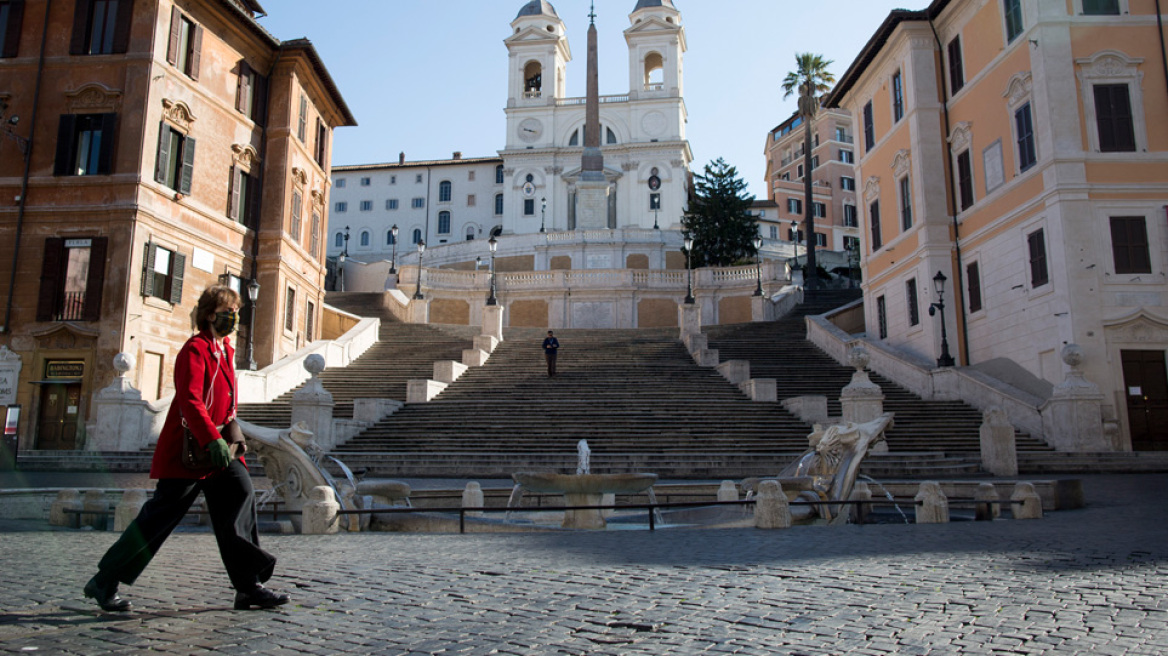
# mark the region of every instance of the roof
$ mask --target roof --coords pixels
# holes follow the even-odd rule
[[[452,166],[468,164],[502,163],[503,159],[499,157],[484,157],[480,158],[470,158],[435,160],[412,161],[401,163],[396,162],[390,163],[357,164],[340,166],[335,165],[331,168],[332,174],[350,172],[424,167],[447,166]]]
[[[648,8],[665,7],[676,10],[676,8],[673,4],[672,0],[638,0],[637,4],[633,11],[634,12]]]
[[[546,0],[531,0],[521,8],[516,18],[521,18],[527,16],[535,16],[546,15],[559,17],[551,3]]]
[[[336,85],[312,43],[306,39],[302,38],[283,42],[279,45],[281,51],[299,51],[306,55],[314,71],[320,79],[322,84],[330,95],[342,117],[343,121],[339,126],[356,126],[357,122],[347,106]]]

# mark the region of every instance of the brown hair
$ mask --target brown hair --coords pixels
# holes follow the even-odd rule
[[[209,329],[218,308],[223,304],[241,306],[241,297],[236,291],[225,285],[217,284],[205,289],[199,299],[196,311],[196,325],[200,331]]]

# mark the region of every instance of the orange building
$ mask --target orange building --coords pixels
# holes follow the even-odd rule
[[[313,46],[305,40],[279,42],[255,21],[264,10],[253,0],[30,0],[0,2],[0,98],[6,135],[0,149],[0,264],[0,294],[4,303],[0,345],[0,408],[20,405],[19,443],[22,449],[82,449],[94,393],[112,382],[114,355],[128,352],[138,364],[127,376],[147,401],[172,394],[172,360],[193,329],[194,304],[204,287],[223,280],[243,292],[253,278],[260,284],[253,324],[239,333],[238,366],[247,369],[249,332],[254,339],[254,360],[262,367],[294,351],[318,335],[324,283],[324,232],[327,220],[332,129],[356,124]],[[252,308],[245,304],[242,320],[249,322]]]
[[[957,364],[1009,372],[1010,382],[1039,394],[1064,380],[1067,370],[1059,355],[1067,343],[1083,349],[1082,373],[1103,392],[1104,441],[1095,449],[1135,450],[1168,449],[1168,379],[1164,357],[1168,346],[1168,120],[1168,73],[1158,4],[1151,0],[936,0],[923,11],[892,11],[827,98],[826,105],[849,110],[854,118],[861,222],[866,233],[863,264],[867,334],[925,359],[938,357],[941,323],[925,313],[937,299],[933,278],[945,275],[943,319]]]

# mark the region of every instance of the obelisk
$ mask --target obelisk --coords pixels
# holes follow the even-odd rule
[[[608,207],[609,185],[604,173],[603,156],[600,148],[601,140],[601,129],[599,117],[598,50],[597,30],[595,24],[594,3],[590,13],[590,26],[588,32],[586,118],[581,171],[577,184],[576,229],[603,229],[608,227]]]

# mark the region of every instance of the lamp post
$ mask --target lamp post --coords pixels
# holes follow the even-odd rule
[[[953,367],[955,364],[954,358],[950,355],[948,345],[944,314],[944,307],[943,296],[945,283],[947,278],[940,270],[933,278],[935,292],[939,301],[930,304],[929,311],[929,316],[934,316],[939,311],[941,315],[941,352],[940,356],[937,360],[938,367]]]
[[[756,296],[763,296],[763,291],[761,281],[761,264],[760,251],[763,241],[761,236],[756,235],[753,240],[753,245],[756,252],[756,261],[757,283],[756,289],[753,295]]]
[[[389,271],[390,274],[397,274],[396,265],[396,248],[399,231],[398,225],[394,224],[391,228],[392,242],[391,267]]]
[[[344,291],[344,265],[348,255],[348,244],[350,237],[350,226],[345,226],[344,243],[344,247],[342,252],[338,257],[338,271],[339,291]]]
[[[487,306],[492,306],[497,305],[496,292],[495,259],[495,255],[497,248],[498,242],[493,234],[488,241],[488,245],[490,253],[490,290],[487,302]]]
[[[692,276],[691,257],[694,239],[688,236],[684,240],[684,246],[686,251],[687,265],[687,293],[683,303],[687,304],[694,304],[695,300],[693,293]]]
[[[546,208],[547,203],[546,197],[541,198],[541,226],[539,232],[544,234],[545,230]]]
[[[659,230],[659,226],[658,219],[659,208],[654,207],[654,221],[653,230]]]
[[[792,239],[796,263],[798,266],[798,255],[799,235],[798,222],[793,219],[791,223]]]
[[[855,285],[858,271],[860,255],[859,252],[859,243],[857,239],[856,241],[851,242],[848,249],[849,273],[853,288]]]
[[[419,257],[417,274],[416,289],[413,298],[420,300],[424,298],[424,297],[420,290],[421,279],[423,270],[422,266],[423,260],[423,255],[426,248],[425,240],[420,240],[417,245],[417,249]]]
[[[257,364],[254,357],[254,338],[256,309],[256,305],[260,288],[258,281],[252,279],[247,286],[247,294],[250,301],[247,350],[248,360],[248,369],[254,372],[257,368]]]

